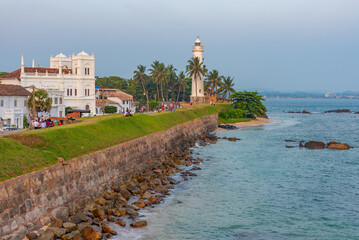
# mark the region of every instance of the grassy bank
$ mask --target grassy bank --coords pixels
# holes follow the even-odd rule
[[[174,126],[200,117],[218,112],[223,106],[216,107],[204,105],[189,109],[184,109],[174,112],[168,112],[153,114],[137,114],[132,117],[126,118],[118,114],[84,119],[79,123],[62,126],[48,129],[34,130],[13,134],[0,138],[0,181],[4,180],[52,165],[57,163],[57,158],[61,157],[67,160],[77,157],[140,137],[168,129]]]

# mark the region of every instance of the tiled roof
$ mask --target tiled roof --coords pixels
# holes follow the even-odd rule
[[[118,92],[109,94],[109,97],[116,97],[123,101],[124,100],[131,100],[131,101],[133,100],[133,96],[124,92],[120,91],[122,92]]]
[[[46,71],[49,73],[59,73],[59,69],[57,68],[46,68],[34,67],[36,68],[24,67],[25,73],[35,73],[36,71],[39,73],[46,73]],[[20,79],[21,71],[21,69],[18,69],[1,77],[2,78],[15,78]],[[72,73],[72,69],[62,69],[62,73],[66,74],[70,74]]]
[[[117,102],[107,99],[97,99],[96,102],[96,106],[99,107],[107,106],[109,104],[118,104]]]
[[[26,96],[30,95],[30,92],[28,91],[23,87],[19,85],[4,84],[0,84],[0,96]]]

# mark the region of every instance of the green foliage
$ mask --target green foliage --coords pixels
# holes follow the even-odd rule
[[[157,101],[153,101],[153,100],[149,102],[149,106],[151,110],[154,110],[159,104],[159,102]]]
[[[261,95],[259,95],[257,91],[253,92],[243,91],[245,92],[236,92],[229,97],[232,99],[233,106],[235,109],[239,109],[247,111],[254,116],[261,116],[265,117],[267,109],[266,108],[261,101],[265,101],[264,100]]]
[[[117,107],[113,106],[105,106],[104,110],[106,114],[107,113],[116,113],[117,111]]]
[[[68,113],[68,110],[73,109],[70,107],[65,107],[65,117]]]
[[[0,72],[0,77],[4,76],[5,75],[9,73],[7,72]]]
[[[35,93],[35,111],[38,112],[44,112],[42,111],[48,112],[50,111],[52,104],[52,100],[48,95],[48,93],[44,90],[36,90]],[[31,93],[31,95],[28,102],[28,106],[31,110],[33,106],[33,96]]]
[[[28,127],[28,120],[25,114],[23,117],[23,127],[26,128]]]
[[[212,106],[208,106],[201,108],[195,108],[179,110],[175,112],[169,112],[154,114],[137,114],[130,118],[126,118],[121,114],[116,114],[84,119],[81,123],[72,124],[37,130],[33,130],[9,135],[5,137],[0,138],[0,181],[20,175],[52,165],[57,163],[57,157],[62,157],[67,160],[116,145],[130,140],[168,129],[179,124],[207,115],[216,113],[218,109]]]

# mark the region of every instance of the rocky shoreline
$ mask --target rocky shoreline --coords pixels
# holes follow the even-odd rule
[[[183,182],[197,175],[193,171],[202,170],[198,165],[205,160],[198,157],[196,158],[192,156],[193,152],[190,148],[196,145],[193,143],[182,152],[174,152],[165,157],[161,157],[142,171],[132,175],[125,181],[106,190],[97,198],[88,202],[83,208],[75,209],[71,209],[65,206],[55,209],[50,212],[48,217],[51,219],[51,223],[36,231],[26,234],[27,239],[47,240],[60,239],[67,240],[71,239],[80,240],[96,240],[109,238],[118,234],[110,225],[116,224],[122,227],[140,228],[147,225],[147,221],[143,220],[139,212],[142,209],[152,207],[162,202],[179,181],[174,179],[172,175],[179,174]],[[200,146],[217,143],[218,138],[214,135],[208,133],[208,136],[198,142]],[[228,139],[231,141],[238,139]]]

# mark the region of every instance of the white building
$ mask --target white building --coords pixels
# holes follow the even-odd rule
[[[108,105],[112,105],[117,107],[117,113],[123,113],[127,111],[128,110],[132,113],[136,112],[135,111],[135,106],[133,103],[133,96],[125,92],[118,89],[104,88],[100,88],[99,90],[98,88],[99,95],[98,93],[99,98],[110,100],[110,104],[106,104]],[[103,102],[99,101],[97,103],[97,108],[102,107],[102,103]],[[100,114],[99,110],[97,114]]]
[[[204,80],[202,75],[200,76],[192,76],[192,87],[191,102],[197,102],[201,103],[205,102],[204,87]],[[198,36],[195,42],[195,45],[192,50],[193,54],[193,58],[199,58],[201,64],[202,62],[203,64],[203,54],[204,50],[200,40]]]
[[[0,84],[0,120],[5,124],[13,125],[19,128],[23,128],[23,120],[25,115],[29,120],[29,114],[30,112],[27,106],[28,99],[30,94],[26,89],[19,85],[14,85]]]
[[[94,55],[89,55],[83,51],[81,53],[67,57],[61,53],[54,57],[50,57],[50,68],[36,67],[33,59],[32,67],[24,67],[24,57],[21,58],[21,68],[0,78],[0,82],[4,84],[13,84],[20,85],[24,87],[30,87],[34,85],[37,89],[43,89],[47,91],[53,102],[50,115],[56,117],[65,117],[65,107],[70,107],[74,109],[78,109],[91,110],[91,115],[95,115],[96,108],[95,87],[95,59]]]

